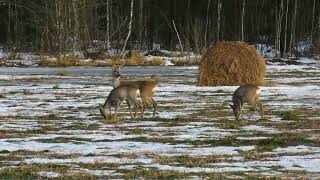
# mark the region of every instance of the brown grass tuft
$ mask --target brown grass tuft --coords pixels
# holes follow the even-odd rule
[[[136,55],[133,55],[128,59],[125,61],[125,65],[130,66],[138,65],[142,65],[146,64],[146,61],[144,56],[138,54],[134,54]]]
[[[198,85],[203,86],[235,85],[242,85],[246,84],[259,85],[263,85],[266,69],[266,65],[264,60],[260,54],[251,46],[243,42],[220,42],[215,47],[208,49],[200,63],[199,68],[198,81]]]
[[[150,63],[150,65],[155,66],[161,66],[165,65],[165,63],[161,58],[155,57],[155,59],[154,57]]]

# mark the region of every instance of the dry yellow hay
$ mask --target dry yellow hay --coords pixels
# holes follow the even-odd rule
[[[252,47],[244,42],[221,42],[212,48],[208,49],[201,61],[199,67],[198,81],[198,85],[203,86],[210,86],[233,85],[242,85],[246,84],[257,85],[263,85],[266,70],[266,66],[265,61],[261,55]]]

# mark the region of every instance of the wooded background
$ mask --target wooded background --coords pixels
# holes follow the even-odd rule
[[[16,51],[25,51],[49,53],[58,53],[73,52],[90,48],[94,48],[104,51],[108,49],[120,49],[151,50],[154,44],[160,44],[162,49],[191,51],[200,52],[219,41],[226,40],[240,40],[252,44],[261,43],[271,45],[282,53],[291,52],[296,52],[297,45],[303,46],[320,44],[320,2],[315,0],[179,0],[27,0],[0,0],[0,46]]]

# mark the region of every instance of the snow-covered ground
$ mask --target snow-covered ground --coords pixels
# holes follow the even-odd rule
[[[302,65],[279,65],[275,63],[268,65],[267,81],[273,82],[266,87],[262,87],[262,100],[266,111],[264,120],[259,120],[259,114],[246,109],[244,113],[245,120],[236,122],[229,107],[232,92],[238,87],[232,86],[204,87],[196,87],[197,67],[125,67],[121,72],[130,78],[142,79],[153,75],[160,85],[155,97],[159,104],[159,112],[156,118],[152,118],[150,109],[144,119],[130,120],[124,103],[120,110],[120,118],[118,122],[102,120],[98,110],[98,103],[103,103],[111,89],[111,68],[103,68],[74,67],[66,68],[0,68],[0,159],[4,159],[0,164],[0,168],[9,167],[18,164],[53,164],[66,165],[70,168],[65,173],[82,173],[105,177],[122,177],[125,173],[142,167],[146,169],[155,168],[160,171],[173,171],[179,173],[194,173],[195,177],[203,176],[197,173],[213,173],[226,172],[231,173],[244,172],[243,176],[284,176],[291,171],[303,176],[318,174],[320,169],[319,127],[307,124],[311,122],[318,126],[320,106],[320,62],[308,59],[301,59]],[[298,121],[281,119],[279,114],[284,111],[300,112],[302,120]],[[37,173],[45,177],[54,177],[63,176],[59,170],[42,170]],[[93,163],[105,164],[102,167],[86,167]],[[197,163],[200,158],[209,159],[215,157],[214,160]],[[58,71],[67,72],[65,76],[57,76]],[[108,167],[110,163],[116,164],[117,168]],[[291,136],[296,137],[295,141],[290,141]],[[184,162],[181,157],[188,158]]]

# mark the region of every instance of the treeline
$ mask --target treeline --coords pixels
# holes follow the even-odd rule
[[[203,50],[219,41],[226,40],[240,40],[252,44],[261,43],[273,46],[283,54],[296,52],[298,47],[314,47],[320,46],[320,2],[315,0],[191,0],[58,0],[0,0],[0,45],[13,51],[27,51],[63,54],[93,48],[103,51],[115,48],[120,54],[123,49],[140,50],[151,50],[155,44],[163,49],[201,52]]]

